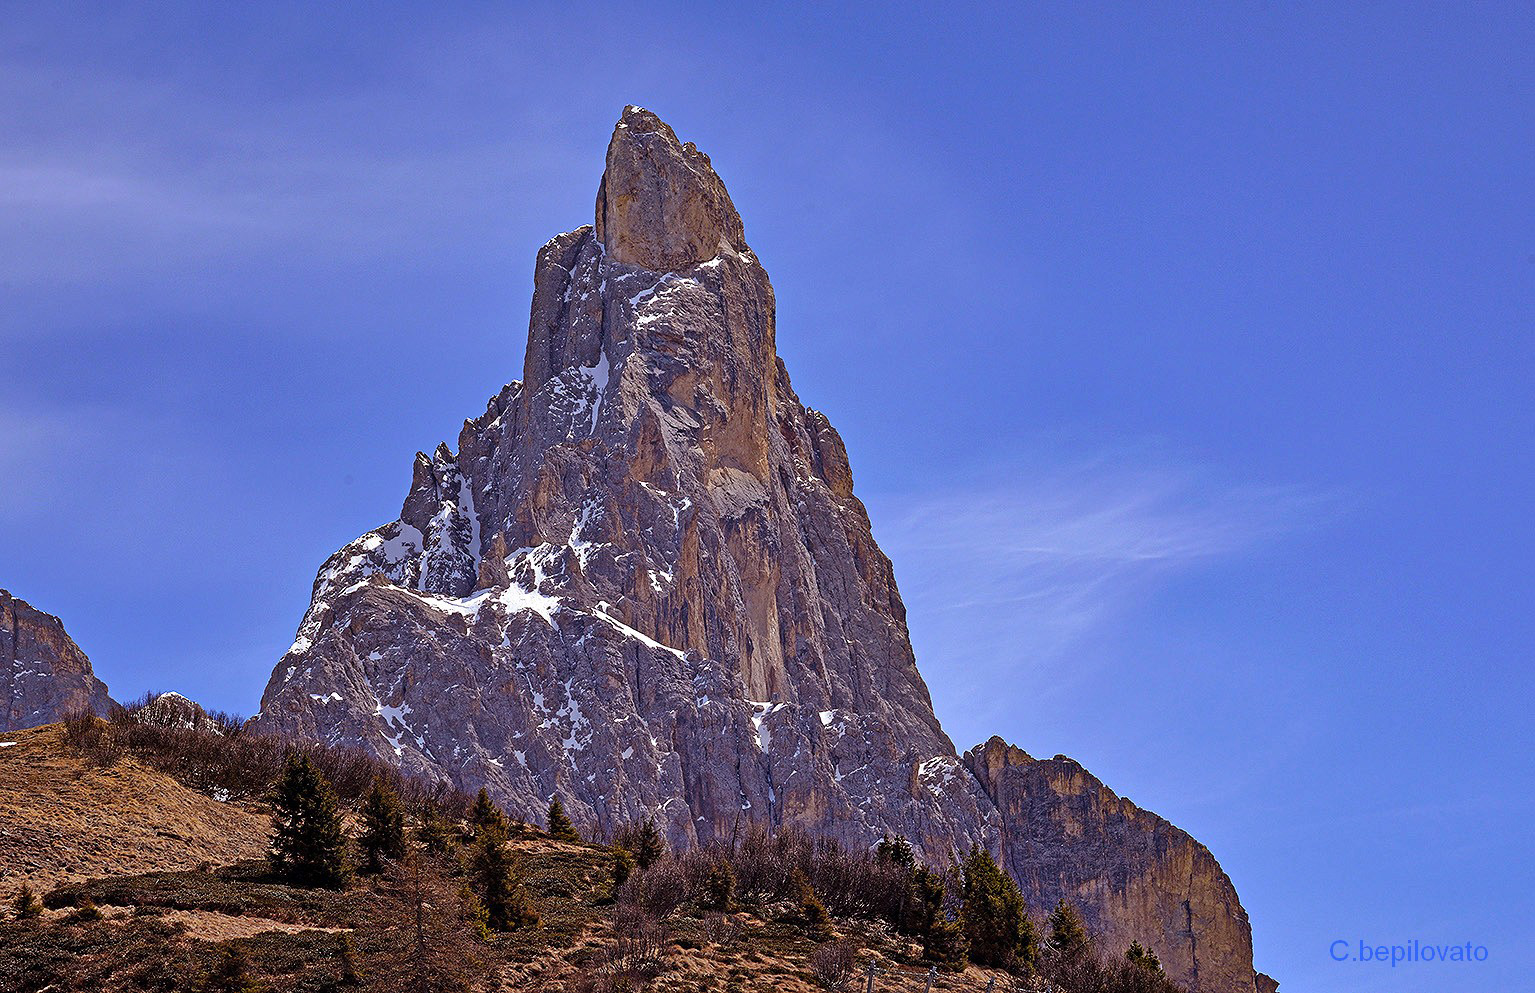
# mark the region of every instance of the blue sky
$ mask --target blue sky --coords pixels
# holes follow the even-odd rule
[[[1535,417],[1535,14],[1517,4],[1409,5],[1042,6],[730,13],[711,7],[514,9],[441,5],[319,11],[299,6],[12,9],[0,31],[0,585],[62,617],[119,697],[169,687],[247,713],[301,617],[315,570],[330,550],[398,513],[414,451],[433,448],[521,369],[534,252],[550,235],[589,222],[606,139],[624,103],[648,105],[714,157],[779,294],[779,344],[801,396],[836,423],[908,603],[919,659],[944,722],[962,749],[996,732],[1039,755],[1063,752],[1208,844],[1232,876],[1254,923],[1258,965],[1293,989],[1474,991],[1519,984],[1534,946],[1529,742]],[[1483,942],[1490,961],[1466,968],[1337,966],[1326,955],[1337,939]]]

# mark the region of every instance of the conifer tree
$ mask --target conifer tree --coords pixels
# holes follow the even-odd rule
[[[487,833],[506,835],[508,827],[505,814],[490,798],[487,790],[482,787],[477,796],[469,817],[470,824],[476,836]]]
[[[1037,964],[1037,939],[1031,922],[1025,913],[1022,896],[1015,882],[999,869],[988,850],[975,847],[963,863],[963,902],[960,919],[969,945],[970,960],[981,965],[1029,970]]]
[[[577,842],[581,840],[580,836],[566,814],[560,799],[556,795],[551,801],[548,810],[548,830],[550,835],[557,840]]]
[[[345,881],[343,831],[337,800],[329,784],[306,753],[300,752],[290,757],[275,788],[272,800],[274,825],[271,840],[271,860],[276,872],[298,885],[339,888]]]
[[[965,938],[960,926],[947,918],[944,911],[945,887],[943,876],[920,865],[912,871],[909,893],[903,918],[898,927],[901,932],[919,938],[922,943],[923,958],[947,966],[963,966],[966,959]]]
[[[1091,945],[1084,923],[1072,905],[1061,899],[1050,915],[1047,922],[1050,928],[1049,946],[1059,955],[1069,961],[1075,961],[1090,951]]]
[[[382,871],[384,859],[397,860],[405,853],[405,825],[404,812],[396,792],[380,779],[375,779],[365,799],[361,812],[363,830],[357,841],[364,855],[364,870],[371,873]]]
[[[505,834],[486,832],[476,841],[471,864],[471,875],[474,885],[474,893],[483,912],[484,925],[492,930],[507,931],[539,924],[539,917],[532,909],[526,893],[517,877],[516,862],[507,848]]]
[[[626,849],[621,847],[614,847],[613,852],[613,861],[611,867],[611,876],[615,893],[628,879],[635,867],[635,856]]]
[[[344,932],[341,936],[339,946],[339,955],[341,970],[341,982],[345,985],[358,985],[363,981],[358,968],[356,945],[351,932]]]
[[[428,800],[422,812],[421,821],[416,832],[417,840],[429,854],[440,855],[448,851],[454,841],[453,835],[449,825],[435,801]]]
[[[710,910],[726,912],[732,908],[735,898],[736,878],[734,869],[726,859],[717,859],[711,863],[705,871],[699,887],[700,893],[698,900],[701,907]]]
[[[636,863],[641,870],[647,869],[666,855],[666,847],[653,818],[647,818],[639,830],[634,854]]]
[[[913,870],[915,866],[915,856],[909,842],[903,837],[898,836],[893,838],[886,834],[876,847],[876,856],[879,861],[907,871]]]
[[[219,961],[204,979],[199,993],[254,993],[259,988],[250,976],[247,961],[242,949],[235,943],[226,946]]]
[[[1137,941],[1133,941],[1126,953],[1127,961],[1152,973],[1161,974],[1163,969],[1158,957],[1151,949],[1143,946]]]
[[[806,876],[800,869],[795,868],[790,879],[790,887],[794,900],[798,903],[809,930],[815,936],[827,936],[831,929],[831,917]]]
[[[21,887],[13,902],[14,913],[17,920],[35,920],[41,917],[43,907],[28,883],[24,882]]]

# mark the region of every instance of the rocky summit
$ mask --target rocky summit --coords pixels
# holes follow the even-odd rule
[[[418,455],[400,516],[339,550],[323,564],[296,639],[270,677],[256,728],[370,750],[414,772],[489,791],[514,813],[535,821],[556,795],[582,831],[602,833],[652,815],[677,845],[728,840],[753,820],[869,845],[886,833],[904,835],[935,861],[982,844],[1001,854],[1040,910],[1065,894],[1113,941],[1128,935],[1154,947],[1193,990],[1254,990],[1247,918],[1212,858],[1196,873],[1160,818],[1121,816],[1078,845],[1072,825],[1082,801],[1070,783],[1016,773],[1018,763],[989,744],[967,766],[941,728],[914,658],[891,564],[873,540],[841,437],[824,416],[801,403],[775,350],[774,291],[711,160],[648,111],[630,106],[614,128],[592,224],[554,238],[538,252],[523,377],[502,389],[449,447]],[[1059,835],[1045,848],[1026,842],[1036,828]]]
[[[66,632],[61,621],[0,589],[0,732],[52,723],[75,711],[86,708],[103,715],[112,704],[105,684],[95,677],[89,660]]]

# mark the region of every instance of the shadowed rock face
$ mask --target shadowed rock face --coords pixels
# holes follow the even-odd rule
[[[340,550],[323,567],[297,641],[270,680],[257,726],[368,748],[420,773],[449,776],[468,789],[485,785],[515,813],[536,820],[556,793],[582,830],[604,830],[657,811],[675,843],[727,838],[746,819],[796,825],[863,845],[900,831],[938,857],[986,840],[990,807],[940,727],[915,664],[890,563],[874,543],[841,440],[824,417],[802,406],[774,349],[774,292],[708,159],[648,112],[629,107],[614,132],[598,199],[597,224],[556,237],[538,253],[523,381],[506,386],[460,434],[457,450],[418,456],[401,517]]]
[[[1063,898],[1077,907],[1100,946],[1117,951],[1137,940],[1154,948],[1169,976],[1195,990],[1254,990],[1250,925],[1231,882],[1205,846],[1165,820],[1120,797],[1069,758],[1039,760],[995,737],[964,755],[965,766],[977,777],[1001,815],[1000,862],[1018,881],[1031,908],[1042,915]]]
[[[629,107],[613,133],[594,224],[556,237],[538,252],[523,379],[507,386],[460,433],[457,449],[418,455],[401,516],[338,551],[322,567],[296,641],[272,673],[256,728],[369,749],[418,774],[447,777],[468,791],[484,786],[515,815],[537,821],[556,794],[581,830],[605,832],[628,820],[655,815],[675,844],[727,839],[747,820],[798,826],[857,845],[901,833],[935,861],[978,844],[996,850],[1005,828],[995,805],[943,733],[916,665],[890,563],[874,542],[841,439],[825,417],[801,404],[776,353],[773,290],[708,159],[647,111]],[[1160,932],[1139,936],[1160,949]]]
[[[94,676],[89,660],[66,633],[61,621],[0,589],[0,731],[28,728],[56,722],[71,712],[86,707],[103,715],[111,705],[106,686]]]

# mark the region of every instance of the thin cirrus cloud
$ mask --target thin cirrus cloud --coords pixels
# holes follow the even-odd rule
[[[47,292],[62,287],[164,278],[184,289],[189,274],[201,279],[211,270],[236,270],[263,256],[328,265],[351,258],[431,253],[486,227],[485,206],[558,185],[573,155],[550,122],[539,118],[504,122],[496,130],[441,133],[436,104],[398,92],[383,101],[390,115],[362,100],[315,92],[266,106],[232,104],[206,92],[99,71],[61,79],[18,65],[0,63],[0,94],[23,115],[13,140],[0,154],[0,254],[7,288]],[[529,130],[548,140],[519,141]]]
[[[1256,550],[1286,534],[1313,527],[1336,510],[1337,498],[1296,487],[1243,485],[1218,481],[1208,471],[1174,468],[1123,468],[1103,459],[1044,472],[1009,471],[1005,481],[874,501],[877,536],[895,564],[920,660],[932,680],[984,713],[1008,706],[994,690],[1012,677],[1057,670],[1070,655],[1072,671],[1081,673],[1080,647],[1112,626],[1116,617],[1143,598],[1161,577]],[[1060,688],[1067,674],[1054,672],[1052,679],[1034,681],[1033,696]]]

